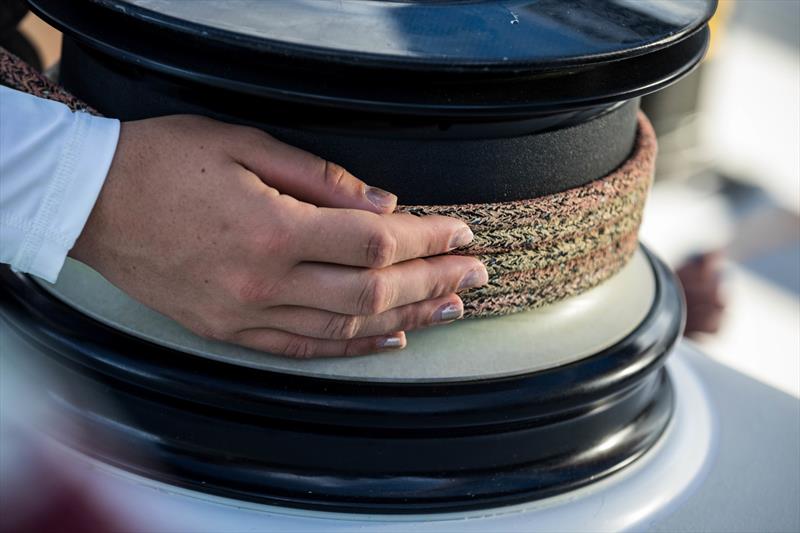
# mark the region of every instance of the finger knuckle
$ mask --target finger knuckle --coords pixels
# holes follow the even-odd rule
[[[332,191],[338,191],[344,184],[347,173],[343,167],[327,160],[322,160],[322,169],[323,181],[328,188]]]
[[[398,324],[394,329],[402,331],[417,329],[421,327],[429,321],[428,317],[423,316],[421,307],[417,305],[407,306],[402,311],[398,320]]]
[[[373,268],[382,268],[392,264],[396,255],[398,246],[397,239],[392,233],[385,229],[378,229],[371,234],[367,243],[366,250],[366,261],[367,265]]]
[[[233,298],[238,303],[242,305],[247,305],[263,303],[269,300],[272,292],[271,288],[263,279],[251,276],[245,276],[243,280],[238,284],[234,290]]]
[[[207,324],[201,324],[193,328],[192,328],[195,333],[202,338],[210,341],[229,342],[232,340],[232,335],[230,331],[217,324],[205,323]]]
[[[272,139],[272,138],[269,134],[262,130],[251,126],[235,126],[243,138],[255,145],[258,145],[266,142]]]
[[[283,231],[278,228],[274,228],[270,230],[264,229],[252,231],[246,238],[245,247],[250,256],[277,258],[285,256],[290,250],[291,244],[291,232],[287,231]]]
[[[437,232],[434,228],[428,231],[423,240],[423,253],[425,257],[435,256],[441,253],[448,248],[447,244],[449,240],[448,236],[443,236],[441,232]]]
[[[352,339],[356,337],[360,330],[362,322],[360,316],[350,315],[332,315],[328,321],[324,330],[323,334],[326,338],[335,339]]]
[[[348,341],[344,346],[342,352],[343,356],[349,356],[364,355],[368,351],[363,343],[358,342],[354,341]]]
[[[418,272],[421,277],[421,287],[428,298],[439,296],[453,292],[460,281],[460,275],[456,270],[455,265],[451,264],[452,257],[447,256],[443,257],[418,259],[409,260],[404,264]]]
[[[437,269],[433,269],[430,274],[430,277],[428,281],[428,297],[436,297],[455,292],[460,280],[458,276],[446,273]]]
[[[362,314],[372,315],[380,313],[389,308],[392,298],[392,286],[385,276],[378,272],[372,272],[365,275],[365,279],[359,294],[358,303],[358,311]]]
[[[313,357],[315,354],[315,345],[311,340],[299,337],[291,337],[285,344],[281,350],[281,353],[286,356],[298,359],[307,359]]]

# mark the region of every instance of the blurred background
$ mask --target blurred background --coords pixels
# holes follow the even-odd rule
[[[656,183],[647,211],[641,239],[677,268],[686,291],[689,308],[689,333],[710,356],[800,398],[800,2],[793,0],[722,0],[712,25],[712,46],[703,64],[691,76],[642,103],[658,130],[660,150]]]
[[[693,74],[666,90],[644,99],[643,106],[658,130],[660,147],[656,183],[646,213],[641,239],[667,260],[679,274],[686,291],[689,314],[686,333],[714,358],[800,398],[800,147],[800,0],[721,0],[712,25],[712,46],[704,62]],[[60,34],[29,12],[18,24],[9,22],[1,34],[7,46],[44,69],[57,68],[60,52]]]

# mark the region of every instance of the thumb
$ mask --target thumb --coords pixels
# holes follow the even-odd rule
[[[234,156],[239,163],[258,176],[265,183],[282,193],[290,195],[299,200],[321,207],[348,208],[365,210],[377,213],[392,213],[397,205],[397,196],[378,188],[369,186],[338,165],[302,150],[279,141],[264,133],[259,135],[255,147],[250,143],[238,143]]]

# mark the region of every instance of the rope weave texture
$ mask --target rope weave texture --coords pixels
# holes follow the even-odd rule
[[[486,265],[490,276],[489,284],[462,294],[466,316],[490,316],[503,315],[534,308],[561,300],[594,287],[620,270],[634,254],[638,243],[638,231],[646,198],[652,181],[657,146],[654,130],[645,116],[639,113],[638,130],[633,152],[621,166],[606,176],[580,187],[534,199],[499,203],[427,206],[401,206],[397,210],[418,215],[435,214],[460,218],[470,226],[476,236],[472,244],[454,253],[476,256]]]

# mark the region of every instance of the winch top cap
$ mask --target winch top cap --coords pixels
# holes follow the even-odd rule
[[[702,58],[710,39],[707,24],[716,7],[716,0],[224,0],[27,0],[34,11],[83,46],[120,61],[205,86],[274,99],[356,111],[449,117],[507,118],[607,106],[659,90],[686,75]]]
[[[588,64],[637,55],[680,41],[704,25],[714,12],[716,2],[710,0],[276,0],[92,0],[125,11],[130,15],[202,32],[209,38],[234,41],[241,46],[282,52],[302,57],[385,66],[412,64],[417,67],[465,69],[490,66],[503,69],[547,69]]]

